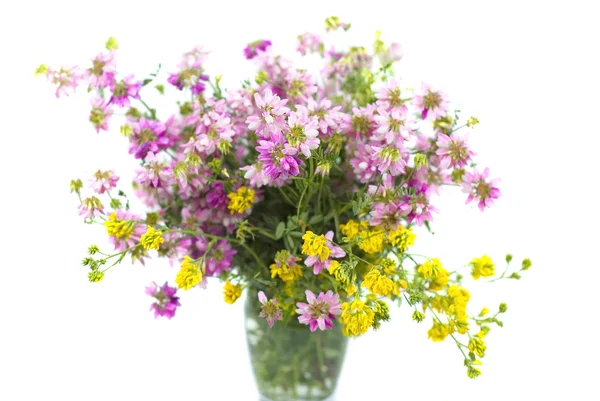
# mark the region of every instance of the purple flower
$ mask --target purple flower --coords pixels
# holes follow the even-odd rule
[[[272,328],[274,324],[275,320],[282,320],[281,312],[281,308],[278,306],[276,298],[269,300],[268,299],[263,291],[259,291],[258,296],[259,301],[263,305],[259,316],[267,319],[268,326]]]
[[[282,134],[272,132],[269,140],[260,140],[256,149],[259,153],[258,160],[263,163],[263,168],[267,176],[273,181],[280,181],[299,174],[299,166],[303,164],[301,160],[296,156],[297,150],[289,145],[285,140]]]
[[[406,217],[408,223],[416,222],[418,226],[422,226],[425,221],[432,221],[432,217],[431,212],[439,212],[436,208],[429,203],[429,198],[430,190],[427,185],[423,183],[421,187],[417,188],[414,195],[406,195],[404,201],[399,206],[399,208],[405,211],[410,210]]]
[[[112,78],[109,83],[110,90],[112,91],[112,95],[108,103],[111,104],[115,104],[122,107],[127,107],[131,104],[129,98],[140,99],[139,92],[141,88],[141,82],[134,82],[134,76],[130,75],[118,82],[114,78],[113,74],[109,73]]]
[[[256,41],[248,44],[246,48],[244,50],[244,54],[247,60],[248,59],[252,59],[257,56],[258,52],[257,51],[259,50],[263,52],[264,52],[272,45],[271,41],[267,40],[258,40]]]
[[[221,272],[231,269],[233,265],[233,256],[238,252],[232,248],[229,242],[224,240],[219,240],[212,248],[206,258],[206,265],[205,276],[217,276],[221,274]]]
[[[176,287],[170,287],[166,281],[163,286],[159,288],[155,282],[152,282],[145,290],[146,294],[151,296],[157,300],[151,305],[150,310],[154,310],[154,317],[158,319],[158,316],[164,316],[170,319],[175,315],[178,306],[180,306],[179,297],[175,296],[177,289]]]
[[[135,158],[143,159],[147,156],[148,152],[158,153],[161,150],[166,149],[172,145],[171,137],[167,136],[165,124],[159,121],[152,120],[148,120],[141,116],[139,122],[133,124],[132,127],[133,133],[130,139],[131,141],[129,151],[130,154],[134,154]]]
[[[311,290],[307,290],[305,291],[308,304],[300,302],[296,303],[297,308],[296,312],[300,315],[298,319],[300,323],[309,325],[312,332],[316,331],[318,327],[321,330],[325,330],[333,328],[333,320],[335,320],[335,315],[341,314],[340,303],[338,294],[334,294],[331,290],[326,293],[321,292],[317,298]]]

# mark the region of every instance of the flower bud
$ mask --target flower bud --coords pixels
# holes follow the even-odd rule
[[[107,41],[105,45],[106,49],[110,51],[113,51],[118,49],[118,44],[117,40],[113,37],[110,37]]]
[[[98,270],[94,270],[88,273],[88,278],[90,282],[101,282],[104,277],[104,272]]]
[[[71,194],[73,192],[79,193],[79,192],[83,185],[81,180],[79,179],[75,179],[77,180],[71,180],[70,185],[70,190]]]

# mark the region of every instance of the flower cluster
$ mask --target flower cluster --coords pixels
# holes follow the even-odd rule
[[[493,325],[503,325],[497,316],[507,310],[503,303],[494,315],[487,308],[473,316],[467,309],[471,297],[457,268],[449,271],[438,258],[410,253],[418,230],[429,228],[439,210],[434,206],[443,186],[463,189],[466,201],[486,210],[500,195],[498,180],[476,166],[467,135],[479,121],[472,117],[463,122],[444,90],[425,83],[415,90],[407,89],[393,71],[403,54],[399,43],[384,44],[378,31],[372,51],[360,46],[345,48],[325,47],[326,35],[307,33],[298,36],[297,51],[303,55],[317,55],[324,61],[319,71],[307,71],[272,51],[271,40],[253,41],[239,54],[257,66],[257,75],[238,88],[222,89],[220,76],[210,76],[204,67],[208,52],[198,47],[184,54],[181,63],[163,79],[158,71],[143,78],[117,70],[117,42],[112,38],[85,68],[40,66],[36,72],[47,77],[60,97],[83,85],[91,97],[90,121],[96,132],[111,131],[115,124],[129,145],[129,154],[140,162],[133,183],[133,192],[147,207],[145,214],[131,211],[126,193],[116,188],[119,178],[114,171],[97,171],[86,189],[93,194],[83,199],[84,186],[82,180],[71,181],[71,190],[80,198],[79,212],[87,222],[103,222],[115,253],[102,253],[94,245],[84,261],[90,281],[102,281],[107,269],[129,256],[140,263],[155,254],[179,268],[172,275],[175,286],[151,284],[145,291],[156,300],[151,306],[156,316],[173,317],[180,304],[177,292],[206,288],[211,276],[222,281],[225,302],[234,303],[246,289],[263,305],[259,315],[272,327],[279,324],[307,325],[310,331],[329,330],[339,324],[347,336],[359,336],[389,320],[390,302],[412,307],[414,321],[432,320],[427,336],[436,342],[452,337],[463,354],[469,377],[476,377],[486,349],[485,338]],[[519,279],[518,271],[497,276],[493,259],[483,254],[466,265],[474,280]],[[180,96],[177,113],[164,116],[141,99],[153,89],[164,95]],[[326,32],[351,27],[333,16],[326,21]],[[528,270],[532,263],[525,258],[520,270]]]

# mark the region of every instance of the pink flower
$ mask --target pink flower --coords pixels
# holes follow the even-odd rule
[[[305,114],[294,112],[292,112],[288,118],[288,122],[289,130],[286,134],[287,139],[290,146],[294,147],[306,157],[309,158],[311,154],[311,150],[317,149],[321,141],[318,139],[317,120],[315,117],[309,119]]]
[[[387,230],[396,230],[401,221],[401,218],[406,216],[411,212],[412,208],[410,205],[401,201],[390,201],[386,203],[376,202],[371,211],[371,217],[369,221],[370,225],[375,226],[382,226]]]
[[[310,117],[317,117],[319,128],[323,134],[327,134],[329,130],[337,129],[338,123],[341,119],[341,106],[336,106],[332,108],[332,102],[324,97],[318,104],[313,98],[309,98],[306,105],[302,105],[300,104],[296,106],[297,110]]]
[[[103,98],[99,97],[95,97],[92,101],[92,109],[90,113],[89,120],[94,126],[98,134],[100,130],[108,131],[108,124],[109,120],[113,113],[113,111],[109,104],[105,102]]]
[[[449,136],[444,134],[439,135],[436,144],[439,147],[435,154],[441,157],[440,164],[440,168],[445,169],[449,167],[456,168],[462,168],[467,165],[467,164],[475,154],[474,152],[470,150],[465,138],[460,138],[457,133],[453,133]]]
[[[400,44],[396,42],[392,42],[389,47],[385,51],[385,52],[379,55],[380,61],[383,65],[401,60],[403,56],[403,52],[402,48]]]
[[[104,214],[103,206],[99,199],[93,196],[83,200],[79,207],[79,215],[85,215],[85,220],[90,220],[100,214]]]
[[[382,173],[388,173],[393,176],[397,176],[405,172],[406,162],[407,157],[406,150],[401,146],[386,145],[382,147],[376,146],[371,146],[372,150],[371,157],[378,169]]]
[[[275,320],[282,320],[281,312],[281,308],[278,306],[276,298],[268,300],[264,292],[259,290],[258,296],[259,302],[263,305],[259,316],[267,319],[268,326],[272,328],[274,324]]]
[[[260,116],[254,115],[248,117],[246,121],[248,125],[248,129],[255,131],[265,137],[269,135],[269,132],[281,132],[282,128],[286,126],[285,117],[290,110],[288,107],[284,107],[287,102],[287,99],[281,100],[279,96],[273,94],[270,89],[266,89],[264,93],[264,97],[261,97],[259,93],[255,93],[254,96],[255,102],[260,111]]]
[[[189,87],[194,95],[197,95],[205,90],[205,83],[209,80],[208,76],[204,74],[203,64],[208,53],[199,46],[197,46],[190,51],[184,54],[183,59],[178,66],[179,68],[179,72],[170,74],[167,81],[179,90],[183,90],[185,87]]]
[[[424,121],[426,119],[435,120],[440,117],[444,117],[449,109],[449,102],[443,92],[438,90],[434,90],[427,84],[423,83],[420,91],[413,97],[413,103],[417,108],[421,109],[421,116]]]
[[[114,53],[112,51],[106,54],[102,53],[96,56],[92,61],[92,67],[86,70],[86,74],[90,88],[102,89],[112,84],[114,80],[114,74],[116,71],[116,67],[114,59]]]
[[[439,212],[436,208],[429,203],[430,190],[427,185],[423,183],[420,188],[416,188],[414,195],[406,195],[403,202],[398,206],[403,210],[410,210],[406,217],[408,223],[416,222],[418,226],[422,226],[425,221],[432,221],[432,217],[431,212]]]
[[[316,93],[318,89],[314,78],[308,72],[292,69],[294,70],[289,71],[285,78],[286,96],[295,103],[304,103]]]
[[[119,177],[114,174],[114,170],[106,171],[97,170],[94,174],[94,178],[90,180],[90,185],[93,190],[98,194],[102,194],[116,187]]]
[[[46,75],[52,84],[56,85],[56,90],[55,94],[58,99],[62,95],[68,96],[70,93],[74,93],[76,88],[83,77],[83,75],[78,67],[66,68],[61,66],[60,70],[55,70],[48,68]]]
[[[145,290],[146,294],[156,299],[156,301],[151,305],[150,310],[154,310],[154,317],[163,316],[171,319],[175,314],[178,306],[180,306],[179,298],[175,295],[177,291],[177,287],[170,287],[166,281],[163,286],[159,288],[155,282],[152,282]]]
[[[153,188],[166,187],[172,180],[173,174],[169,167],[159,157],[152,152],[148,152],[144,161],[143,169],[138,170],[135,178],[135,182],[141,185]]]
[[[379,176],[378,171],[378,162],[372,157],[373,151],[372,147],[370,145],[359,142],[356,149],[354,158],[349,161],[353,169],[354,174],[361,183],[366,183]]]
[[[383,86],[375,95],[377,99],[377,104],[378,108],[383,108],[387,110],[394,111],[394,110],[403,114],[406,114],[407,110],[408,110],[404,100],[402,98],[402,92],[400,86],[398,82],[395,78],[390,78]]]
[[[109,83],[110,90],[112,91],[112,95],[109,101],[109,104],[115,104],[122,107],[127,107],[131,104],[129,98],[140,99],[139,92],[141,88],[141,82],[136,82],[133,75],[130,75],[118,82],[113,78]]]
[[[401,109],[393,109],[389,112],[383,107],[377,108],[378,114],[374,116],[374,118],[378,125],[378,127],[373,138],[379,140],[383,141],[388,144],[401,144],[413,134],[412,122],[404,113]]]
[[[316,331],[318,327],[321,330],[325,330],[333,328],[333,322],[335,319],[335,315],[341,314],[340,302],[338,294],[334,294],[331,290],[326,293],[321,292],[317,298],[311,290],[307,290],[305,291],[308,304],[300,302],[296,303],[297,308],[296,312],[300,315],[298,319],[301,324],[309,325],[312,332]]]
[[[323,42],[320,36],[310,33],[305,33],[298,36],[298,42],[296,50],[303,56],[304,56],[310,53],[322,53],[324,48]]]
[[[266,174],[262,167],[262,162],[257,162],[257,163],[247,166],[240,168],[240,170],[245,171],[244,178],[249,180],[250,187],[257,188],[268,185],[270,181],[269,177]]]
[[[469,194],[465,204],[467,204],[474,200],[478,200],[479,209],[482,211],[487,207],[491,207],[493,204],[493,200],[498,198],[501,194],[499,190],[496,186],[500,180],[497,178],[488,181],[489,168],[485,168],[481,174],[475,169],[471,172],[466,172],[463,178],[463,183],[461,184],[464,192]]]

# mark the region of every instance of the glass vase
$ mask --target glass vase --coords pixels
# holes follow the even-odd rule
[[[342,367],[347,345],[347,337],[342,334],[341,325],[335,321],[333,329],[311,332],[308,326],[300,324],[295,316],[288,322],[276,321],[273,327],[269,327],[265,319],[260,317],[261,305],[256,295],[257,291],[249,291],[245,304],[246,335],[252,368],[257,386],[260,393],[260,401],[319,401],[330,400],[335,391]]]

